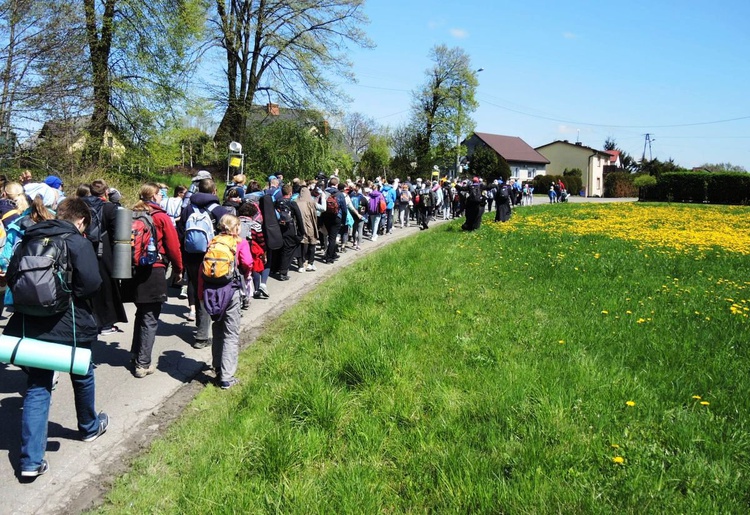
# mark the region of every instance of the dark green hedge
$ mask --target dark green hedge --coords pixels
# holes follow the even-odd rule
[[[604,196],[610,198],[617,198],[634,197],[638,196],[638,188],[635,187],[633,183],[633,174],[626,172],[611,172],[604,175]]]
[[[682,173],[666,173],[661,175],[656,186],[641,188],[640,200],[694,203],[731,204],[745,205],[750,204],[750,173],[729,172],[721,173],[697,172],[686,172]]]
[[[561,180],[566,187],[566,191],[570,194],[574,195],[578,195],[582,189],[582,181],[580,177],[572,176],[544,175],[537,175],[532,181],[535,194],[547,194],[552,183]]]

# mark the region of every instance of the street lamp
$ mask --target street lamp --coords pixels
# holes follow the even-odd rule
[[[461,170],[460,159],[460,155],[461,151],[460,146],[461,131],[462,123],[461,125],[462,105],[462,88],[463,84],[458,85],[458,112],[456,128],[456,154],[455,179],[459,178]],[[481,72],[485,69],[479,68],[472,73],[476,74]]]

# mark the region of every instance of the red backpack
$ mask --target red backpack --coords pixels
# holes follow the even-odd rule
[[[332,194],[327,197],[326,202],[326,213],[334,215],[338,215],[340,208],[338,202],[336,198],[336,194]]]
[[[133,211],[131,233],[132,261],[133,266],[139,267],[150,266],[156,263],[160,257],[158,251],[157,235],[151,214],[147,211]]]

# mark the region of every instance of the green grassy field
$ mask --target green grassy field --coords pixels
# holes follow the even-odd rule
[[[139,513],[369,513],[386,512],[489,513],[613,513],[746,513],[750,508],[750,401],[748,397],[748,273],[748,209],[694,206],[579,205],[525,207],[507,224],[486,224],[477,233],[461,233],[459,221],[426,231],[357,262],[311,293],[241,356],[241,386],[226,392],[210,387],[200,394],[177,423],[116,484],[101,511]],[[718,220],[737,232],[723,244],[693,234]]]

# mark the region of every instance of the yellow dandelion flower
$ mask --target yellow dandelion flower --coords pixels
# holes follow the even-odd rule
[[[704,406],[708,406],[711,404],[707,401],[701,401],[700,404]]]
[[[626,405],[630,407],[634,407],[636,403],[634,401],[630,400],[628,400],[627,402],[626,400]]]
[[[638,324],[641,324],[646,322],[646,320],[642,318],[639,318],[637,321]]]
[[[618,444],[614,443],[610,445],[612,446],[611,447],[615,449],[619,449],[621,447]]]
[[[602,310],[601,313],[605,315],[609,314],[610,313],[606,310]]]
[[[619,464],[624,464],[624,458],[620,456],[616,456],[612,458],[612,461],[616,464],[621,465]]]
[[[692,399],[699,400],[703,399],[702,398],[702,397],[698,395],[694,395],[693,394]]]
[[[460,315],[461,313],[461,311],[460,310],[456,310],[456,314]]]
[[[632,313],[632,311],[628,310],[627,309],[626,314],[631,315]]]
[[[565,342],[565,340],[559,340],[558,343],[560,344],[564,344]]]

